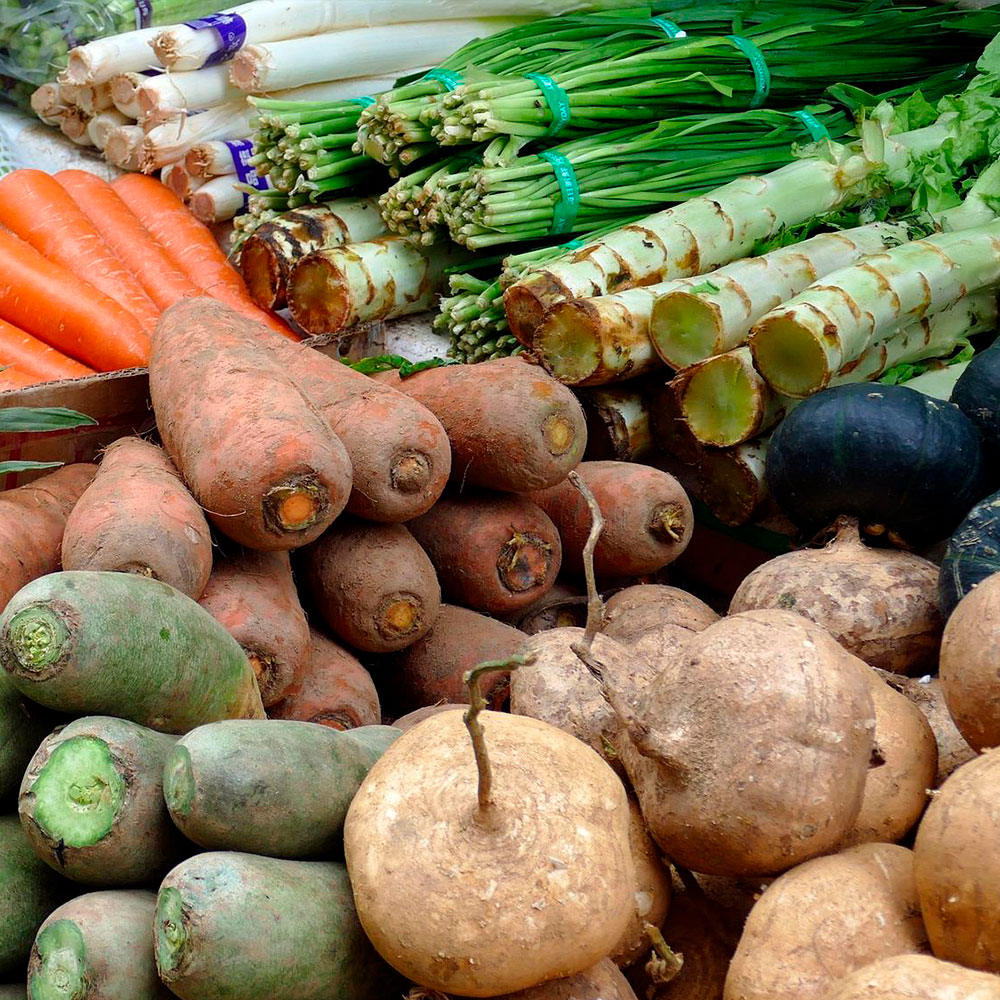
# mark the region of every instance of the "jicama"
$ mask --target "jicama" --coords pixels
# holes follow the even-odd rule
[[[293,266],[311,252],[337,245],[367,242],[385,235],[385,227],[374,198],[344,198],[321,205],[291,211],[257,228],[243,243],[240,254],[240,269],[251,297],[263,309],[280,309],[286,304],[286,286]]]
[[[293,318],[309,334],[338,332],[362,321],[393,318],[427,310],[444,284],[446,269],[465,258],[464,252],[434,248],[419,248],[403,237],[387,236],[376,240],[314,251],[295,266],[287,282],[287,299]]]
[[[749,523],[760,513],[769,497],[765,474],[766,455],[769,438],[765,436],[728,448],[706,450],[698,466],[699,498],[724,525],[737,526]]]
[[[975,229],[937,234],[864,259],[859,263],[834,272],[763,317],[752,329],[749,341],[757,369],[777,391],[801,398],[826,387],[835,373],[862,356],[868,346],[892,336],[915,317],[930,316],[968,294],[1000,284],[1000,221]]]
[[[237,179],[235,173],[213,177],[196,189],[187,203],[194,217],[207,224],[211,224],[233,218],[244,209],[245,196],[237,187]]]
[[[38,856],[59,873],[77,882],[103,887],[141,885],[159,878],[184,855],[185,849],[164,804],[164,766],[177,738],[110,715],[79,718],[52,733],[39,745],[24,774],[19,797],[19,811],[23,827]]]

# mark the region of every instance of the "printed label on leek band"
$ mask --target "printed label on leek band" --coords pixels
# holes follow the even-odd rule
[[[209,66],[231,59],[245,44],[247,32],[246,23],[242,17],[233,13],[221,13],[183,23],[197,31],[212,29],[217,33],[220,43],[216,50],[206,61],[204,65]]]
[[[150,28],[152,25],[152,0],[134,0],[136,10],[135,15],[136,30]]]

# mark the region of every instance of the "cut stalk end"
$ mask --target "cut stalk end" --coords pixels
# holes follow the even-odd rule
[[[282,534],[307,530],[312,527],[329,507],[329,493],[313,474],[298,477],[295,481],[272,487],[265,495],[262,506],[264,522],[271,530]]]
[[[535,332],[542,323],[551,305],[568,297],[560,283],[550,280],[538,282],[515,284],[504,292],[504,304],[511,332],[524,347],[532,347]]]
[[[254,302],[263,309],[270,310],[282,308],[285,304],[285,292],[284,279],[274,254],[264,241],[251,235],[245,243],[241,253],[240,268],[249,293]]]
[[[510,593],[523,593],[543,584],[548,575],[552,560],[552,547],[538,536],[528,533],[522,533],[515,531],[502,548],[497,561],[497,573],[502,584]]]
[[[664,503],[656,506],[652,512],[648,526],[650,533],[661,542],[678,544],[684,541],[686,525],[684,508],[678,503]]]
[[[171,814],[187,817],[195,796],[195,784],[190,756],[186,747],[178,744],[172,748],[165,764],[163,776],[164,799]]]
[[[305,258],[292,271],[287,288],[287,299],[294,319],[305,332],[311,335],[337,332],[345,326],[350,311],[345,279],[339,270],[322,257],[313,255]]]
[[[20,811],[31,818],[45,837],[54,843],[77,848],[94,846],[109,834],[117,819],[125,796],[126,782],[105,742],[97,738],[81,736],[62,743],[53,752],[32,784],[21,797]]]
[[[713,356],[718,351],[719,329],[719,308],[713,303],[705,301],[692,292],[679,290],[660,297],[653,306],[650,322],[650,338],[656,352],[663,361],[675,369],[681,369]]]
[[[64,653],[70,640],[70,633],[61,616],[49,607],[40,606],[27,608],[13,615],[7,627],[7,634],[3,637],[4,659],[14,674],[31,679],[42,679],[51,673]]]
[[[408,495],[422,492],[430,481],[432,470],[430,461],[426,455],[415,452],[407,452],[393,460],[390,470],[390,481],[393,489]]]
[[[719,447],[733,446],[753,436],[759,424],[765,405],[766,385],[748,361],[733,354],[718,355],[681,376],[680,408],[690,430],[701,444]]]
[[[63,919],[54,922],[40,932],[32,950],[28,974],[28,995],[31,1000],[84,1000],[89,991],[88,974],[85,943],[78,925],[72,920]]]
[[[573,385],[583,384],[599,370],[601,358],[600,318],[593,306],[585,300],[560,303],[554,306],[534,332],[532,346],[547,371],[564,384]]]
[[[154,923],[156,966],[161,979],[168,984],[181,976],[188,956],[188,936],[182,896],[179,890],[171,886],[160,890],[158,895]]]
[[[823,346],[812,332],[791,318],[777,316],[758,324],[751,337],[750,343],[755,365],[769,384],[777,391],[788,396],[803,398],[825,387],[832,373]]]
[[[386,597],[379,612],[376,624],[379,634],[390,641],[404,638],[420,628],[423,619],[421,602],[415,596],[398,594]]]

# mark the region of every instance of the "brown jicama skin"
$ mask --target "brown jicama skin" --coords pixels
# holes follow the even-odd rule
[[[311,654],[285,692],[281,701],[267,708],[268,718],[312,722],[342,731],[381,723],[381,711],[378,694],[370,674],[353,655],[315,629],[310,629]]]
[[[1000,1000],[1000,979],[992,975],[975,971],[925,955],[902,955],[880,960],[856,971],[838,981],[823,1000]]]
[[[286,289],[289,276],[295,264],[313,251],[342,244],[369,240],[387,232],[378,209],[377,198],[339,199],[334,203],[303,207],[287,212],[255,229],[241,249],[239,266],[251,298],[263,309],[279,310],[287,304]]]
[[[587,615],[587,597],[577,584],[558,580],[553,588],[534,604],[511,615],[503,616],[503,620],[515,626],[528,635],[557,628],[577,626],[584,627]]]
[[[594,566],[597,577],[627,577],[656,572],[671,563],[681,555],[689,543],[694,525],[693,511],[687,495],[673,476],[649,466],[615,462],[584,462],[577,471],[582,480],[593,493],[605,519],[605,526],[594,553]],[[564,568],[577,574],[583,570],[583,552],[591,522],[586,501],[568,481],[529,495],[553,520],[562,538]]]
[[[139,573],[169,584],[196,601],[202,593],[212,570],[212,537],[203,511],[184,485],[173,462],[161,448],[133,436],[119,439],[106,449],[96,477],[68,517],[62,543],[62,567],[68,570],[101,570]]]
[[[919,827],[914,849],[916,880],[921,910],[932,949],[936,957],[993,973],[1000,972],[1000,871],[1000,858],[993,848],[996,836],[996,806],[1000,784],[1000,751],[990,750],[956,770],[935,795]]]
[[[635,994],[618,968],[610,959],[605,958],[590,968],[571,976],[554,980],[513,993],[504,994],[494,1000],[636,1000]],[[429,990],[415,986],[407,995],[406,1000],[453,1000],[450,996],[435,990]]]
[[[597,755],[572,737],[534,719],[481,711],[468,724],[478,747],[475,755],[461,711],[437,714],[402,735],[372,768],[350,806],[344,830],[345,854],[360,922],[382,957],[413,981],[429,988],[464,996],[493,997],[582,972],[614,949],[631,917],[635,877],[628,841],[628,806],[622,783]]]
[[[457,703],[442,703],[425,707],[409,713],[393,721],[392,726],[405,732],[413,728],[432,716],[448,711],[465,710],[465,706]]]
[[[481,662],[507,659],[520,651],[525,641],[524,632],[464,607],[443,604],[436,620],[429,632],[378,670],[386,697],[386,708],[390,716],[400,715],[441,702],[461,703],[467,692],[463,676]],[[509,693],[509,674],[499,671],[485,675],[481,683],[482,692],[490,708],[498,709],[502,707]]]
[[[839,523],[836,537],[823,549],[794,551],[766,562],[745,579],[731,601],[730,614],[757,608],[783,608],[797,612],[824,627],[849,651],[874,666],[899,673],[912,674],[935,669],[943,625],[937,599],[938,566],[914,554],[890,549],[874,549],[862,543],[856,521],[845,519]]]
[[[935,736],[937,747],[937,771],[932,787],[939,788],[946,778],[963,764],[977,756],[958,730],[946,704],[940,681],[938,677],[910,678],[886,672],[879,672],[883,680],[917,706],[930,725]]]
[[[347,449],[353,468],[353,488],[346,508],[349,513],[374,521],[389,522],[407,521],[427,511],[441,495],[452,469],[451,451],[445,430],[435,415],[406,394],[397,392],[306,345],[294,345],[273,338],[269,346],[304,395],[322,412]]]
[[[929,801],[929,789],[933,788],[937,769],[937,746],[932,729],[918,708],[904,696],[889,686],[874,671],[865,669],[875,707],[875,740],[877,757],[881,762],[868,770],[860,813],[843,842],[844,847],[870,842],[897,843],[918,821]]]
[[[442,421],[450,440],[453,458],[452,478],[458,483],[511,492],[525,492],[554,486],[579,464],[586,448],[586,423],[582,408],[572,393],[541,370],[518,357],[497,359],[474,365],[447,366],[426,370],[401,380],[396,372],[381,373],[376,379],[410,395],[431,410]]]
[[[926,933],[920,917],[912,852],[896,845],[868,844],[804,863],[773,882],[751,912],[726,978],[724,1000],[824,1000],[838,979],[880,958],[926,951]]]
[[[305,555],[304,564],[310,591],[325,621],[335,634],[355,648],[370,652],[390,652],[402,649],[420,639],[434,624],[440,608],[440,587],[432,563],[409,531],[400,524],[371,524],[352,518],[341,518]]]
[[[553,587],[562,564],[562,547],[558,530],[544,511],[524,496],[468,491],[442,497],[429,512],[407,523],[408,528],[427,553],[435,567],[445,596],[457,603],[485,613],[502,614],[533,604]]]
[[[695,633],[702,631],[718,620],[719,616],[706,604],[687,592],[666,585],[650,584],[630,587],[615,594],[606,602],[603,633],[639,655],[656,670],[660,664],[677,653]]]
[[[296,676],[306,669],[310,656],[309,628],[298,597],[287,552],[254,552],[247,550],[237,550],[218,559],[199,602],[237,641],[244,650],[254,670],[265,709],[282,698]]]
[[[0,494],[0,547],[3,553],[0,575],[0,611],[4,608],[16,592],[32,580],[60,570],[61,545],[67,517],[76,503],[95,477],[98,468],[90,463],[66,466],[27,485]]]
[[[646,923],[658,927],[663,923],[671,903],[671,877],[657,846],[650,837],[637,802],[629,798],[629,840],[636,877],[632,918],[624,934],[609,957],[620,967],[628,967],[648,953],[650,945],[645,928]]]
[[[203,297],[181,301],[162,314],[154,335],[149,374],[151,395],[163,443],[216,528],[242,545],[259,550],[292,549],[318,537],[346,506],[351,487],[351,466],[347,452],[321,412],[300,392],[291,374],[259,345],[275,335],[261,324],[254,323],[222,303]]]
[[[627,689],[615,685],[616,674],[605,674],[605,686],[626,726],[619,748],[653,838],[673,861],[692,870],[712,874],[746,876],[778,873],[837,846],[858,818],[873,747],[874,708],[866,679],[857,661],[820,628],[788,611],[755,611],[725,618],[694,635],[678,655],[662,663],[658,674],[631,705]]]
[[[940,680],[947,706],[959,731],[973,749],[979,751],[1000,745],[1000,688],[997,684],[997,643],[1000,638],[1000,575],[992,575],[983,580],[960,601],[945,626],[940,658]]]

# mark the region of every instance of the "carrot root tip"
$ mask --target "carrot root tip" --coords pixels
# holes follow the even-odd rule
[[[542,584],[548,575],[552,559],[552,547],[541,538],[529,533],[514,532],[511,537],[502,548],[497,561],[497,571],[501,582],[506,589],[513,593],[522,593]]]
[[[649,527],[650,533],[659,540],[665,543],[681,543],[684,539],[686,528],[684,510],[679,503],[672,502],[657,505],[654,509],[650,518]]]
[[[383,637],[390,640],[407,636],[418,629],[422,622],[422,609],[419,599],[411,595],[391,595],[384,600],[378,615],[376,624],[379,632]]]
[[[546,443],[551,453],[555,456],[567,453],[575,443],[576,433],[572,422],[563,416],[555,414],[547,418],[543,427],[543,432]]]
[[[306,530],[314,525],[329,507],[329,493],[313,474],[271,488],[264,497],[263,506],[264,520],[269,529],[280,534],[290,532]]]
[[[390,470],[390,480],[393,488],[404,494],[417,494],[425,489],[431,477],[431,464],[427,456],[416,452],[407,452],[394,460]]]

